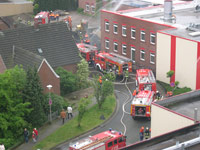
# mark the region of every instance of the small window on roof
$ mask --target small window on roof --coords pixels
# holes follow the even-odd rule
[[[43,53],[42,49],[40,48],[38,48],[38,51],[40,54]]]

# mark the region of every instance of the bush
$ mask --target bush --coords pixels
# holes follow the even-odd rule
[[[173,96],[174,95],[177,95],[191,91],[192,91],[192,89],[187,87],[179,88],[178,86],[174,91],[173,90],[174,88],[169,85],[169,84],[159,81],[157,81],[165,90],[165,92],[170,91],[173,91]]]
[[[52,107],[51,105],[52,112],[59,111],[57,112],[61,112],[62,109],[65,109],[66,110],[68,105],[70,104],[66,101],[65,100],[64,98],[55,94],[51,93],[50,95],[52,100]],[[46,94],[45,99],[45,107],[44,105],[45,114],[48,115],[49,113],[49,94]]]
[[[67,71],[61,67],[60,67],[56,69],[56,73],[60,76],[60,83],[61,95],[63,96],[67,94],[75,91],[78,90],[78,86],[77,82],[76,75],[71,72]]]
[[[78,7],[77,12],[82,14],[84,10],[83,8],[79,8]]]
[[[33,10],[34,15],[36,15],[39,11],[39,5],[37,4],[35,4]]]

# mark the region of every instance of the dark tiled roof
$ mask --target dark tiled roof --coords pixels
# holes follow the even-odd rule
[[[4,30],[0,32],[0,54],[1,54],[6,66],[9,68],[12,63],[12,57],[13,45],[15,45],[15,47],[19,47],[46,58],[50,65],[54,68],[54,67],[65,66],[65,65],[78,63],[80,60],[78,49],[74,40],[72,37],[71,33],[68,29],[66,23],[62,22],[58,22],[54,23],[39,25],[37,29],[34,28],[34,26],[30,26],[21,28],[14,29]],[[38,51],[39,47],[42,51],[41,53]]]
[[[0,54],[0,73],[3,73],[6,69],[6,67]]]
[[[25,70],[29,69],[27,68],[30,67],[34,67],[34,65],[37,69],[38,68],[44,58],[43,57],[33,53],[27,50],[21,49],[23,48],[15,47],[14,50],[14,52],[12,56],[13,58],[13,63],[14,67],[16,65],[22,65]]]

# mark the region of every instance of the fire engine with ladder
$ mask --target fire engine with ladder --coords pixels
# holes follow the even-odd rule
[[[152,100],[153,102],[155,98],[154,93],[154,91],[153,91],[143,90],[145,91],[140,91],[133,99],[131,105],[131,115],[133,119],[137,118],[138,117],[147,117],[150,121],[151,113],[151,106]]]
[[[99,70],[103,72],[113,72],[117,75],[122,76],[120,75],[124,75],[125,71],[132,72],[133,62],[132,60],[117,54],[111,53],[101,52],[95,55],[95,57],[94,62],[95,60],[95,67]]]
[[[153,73],[152,70],[148,69],[140,69],[136,70],[136,90],[139,91],[147,90],[156,92],[156,81]]]
[[[94,58],[96,53],[97,55],[98,52],[97,47],[89,44],[82,43],[78,43],[76,44],[79,50],[81,55],[89,64],[93,64]]]
[[[97,134],[93,136],[88,136],[90,137],[85,138],[73,143],[70,143],[69,148],[69,150],[119,150],[117,149],[126,146],[126,136],[125,136],[120,132],[115,131],[111,129],[107,130],[109,131],[105,131],[101,133]]]

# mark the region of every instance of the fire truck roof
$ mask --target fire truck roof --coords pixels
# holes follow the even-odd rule
[[[119,57],[113,55],[109,53],[103,52],[102,52],[98,54],[100,57],[106,58],[117,63],[121,64],[128,63],[126,61]]]
[[[136,71],[136,75],[138,78],[138,82],[141,83],[155,83],[156,82],[155,79],[154,75],[152,71],[153,70],[147,69],[139,69],[137,70]]]
[[[82,51],[86,53],[86,52],[97,51],[97,47],[95,46],[83,43],[78,43],[76,44],[80,51]]]
[[[78,141],[70,144],[70,147],[76,149],[91,149],[91,150],[95,148],[96,147],[98,147],[105,144],[105,142],[113,138],[118,138],[124,135],[122,135],[122,134],[116,131],[112,130],[113,131],[106,131],[84,139]]]
[[[151,103],[153,99],[154,92],[153,91],[149,91],[145,90],[146,91],[142,91],[137,94],[136,97],[132,100],[132,104],[135,105],[151,105]]]
[[[48,16],[49,12],[43,11],[39,13],[34,17],[37,18],[46,18]]]

